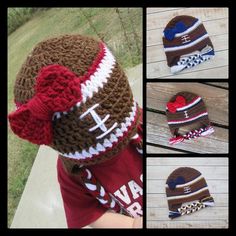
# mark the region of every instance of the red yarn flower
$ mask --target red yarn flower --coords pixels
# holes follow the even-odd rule
[[[43,67],[36,78],[35,96],[25,104],[20,106],[17,110],[8,116],[11,128],[15,134],[22,138],[39,145],[43,144],[47,145],[52,143],[52,117],[55,112],[60,112],[67,111],[79,101],[82,99],[80,78],[79,78],[72,72],[65,67],[60,65],[48,65],[50,66]]]
[[[167,103],[167,107],[169,111],[169,112],[174,113],[176,113],[177,108],[180,108],[186,105],[186,102],[184,97],[182,96],[177,96],[175,101],[173,102],[169,102]]]

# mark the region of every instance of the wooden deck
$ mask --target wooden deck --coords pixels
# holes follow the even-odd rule
[[[228,79],[228,8],[147,8],[147,78],[217,78],[221,78]],[[167,65],[166,61],[166,57],[163,49],[162,36],[163,29],[170,20],[177,15],[190,15],[199,18],[203,23],[212,41],[215,51],[215,56],[214,58],[191,69],[187,69],[177,75],[173,75],[170,73],[170,69]]]
[[[147,137],[147,153],[224,153],[228,154],[228,83],[181,83],[151,82],[147,84]],[[210,120],[215,130],[213,134],[208,137],[202,137],[197,139],[183,142],[176,145],[169,145],[169,139],[171,135],[167,122],[165,112],[166,102],[175,94],[181,91],[186,91],[193,92],[202,97],[206,105]]]
[[[147,228],[228,228],[228,158],[208,158],[169,158],[164,157],[160,158],[147,158]],[[178,167],[191,167],[196,169],[202,173],[206,180],[209,188],[209,190],[215,201],[215,206],[204,209],[194,213],[177,218],[172,220],[168,218],[168,208],[165,190],[166,179],[171,172]]]

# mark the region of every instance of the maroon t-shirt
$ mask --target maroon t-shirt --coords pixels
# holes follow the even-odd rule
[[[110,193],[135,217],[142,215],[142,196],[143,192],[142,177],[142,156],[137,151],[135,147],[130,143],[127,148],[121,152],[115,157],[110,160],[100,164],[88,167],[88,168],[94,176],[109,193]],[[68,227],[71,228],[80,228],[90,224],[96,220],[106,212],[107,210],[96,198],[89,193],[89,190],[85,189],[76,176],[68,175],[64,169],[62,162],[58,157],[58,162],[57,166],[58,172],[58,179],[64,204]]]

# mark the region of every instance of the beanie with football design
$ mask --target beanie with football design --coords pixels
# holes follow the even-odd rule
[[[177,73],[184,70],[184,69],[191,68],[197,65],[210,59],[215,55],[213,45],[206,30],[204,26],[200,20],[194,17],[185,15],[175,17],[168,23],[163,32],[163,43],[168,65],[170,67],[172,74]]]
[[[193,168],[187,167],[180,167],[173,171],[168,177],[166,183],[166,192],[169,210],[169,217],[172,219],[184,215],[192,213],[209,206],[214,206],[214,200],[210,193],[205,179],[199,171]]]
[[[185,140],[195,139],[195,138],[207,136],[213,133],[214,130],[210,123],[207,110],[204,102],[202,98],[194,93],[184,91],[178,93],[171,98],[167,104],[166,109],[167,122],[173,137],[169,139],[170,144],[176,144],[184,141]],[[186,133],[180,133],[178,128],[185,127],[190,127],[192,126],[191,130]]]

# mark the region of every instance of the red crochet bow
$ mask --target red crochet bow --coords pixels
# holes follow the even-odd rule
[[[169,102],[167,103],[167,107],[169,111],[169,112],[174,113],[176,113],[177,108],[180,108],[186,105],[186,102],[184,97],[182,96],[177,96],[175,101],[173,102]]]
[[[39,145],[43,144],[47,145],[52,143],[52,117],[55,112],[60,112],[67,111],[79,101],[82,100],[80,79],[72,72],[65,67],[58,65],[50,65],[41,69],[36,79],[35,96],[26,103],[19,107],[19,109],[8,115],[11,128],[15,134],[22,138]]]

